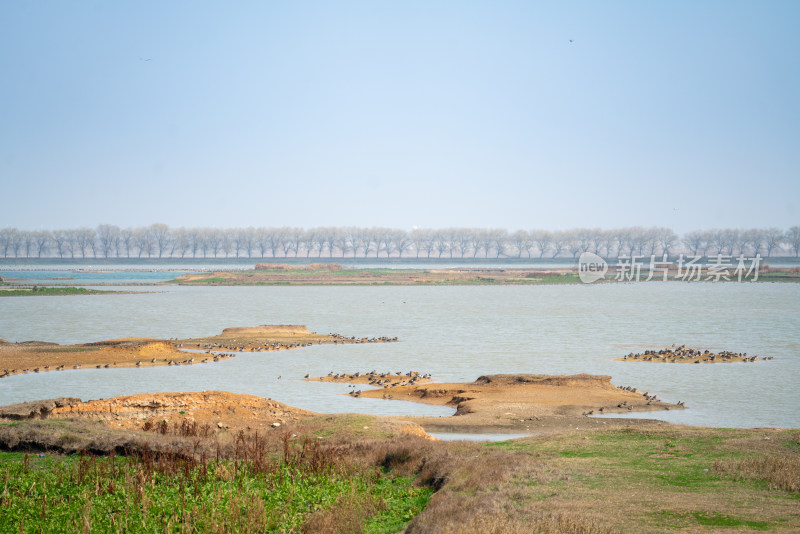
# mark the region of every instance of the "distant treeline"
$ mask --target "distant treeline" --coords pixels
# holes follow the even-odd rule
[[[325,227],[307,229],[286,227],[278,228],[170,228],[163,223],[134,229],[103,224],[97,227],[47,231],[28,231],[11,228],[0,229],[0,255],[4,258],[243,258],[315,258],[322,257],[427,258],[574,258],[586,250],[605,257],[686,253],[694,256],[756,254],[764,256],[787,255],[798,256],[800,252],[800,226],[794,226],[785,231],[777,228],[740,230],[724,229],[690,232],[680,236],[668,228],[574,229],[564,231],[483,229],[460,228],[400,230],[387,228]]]

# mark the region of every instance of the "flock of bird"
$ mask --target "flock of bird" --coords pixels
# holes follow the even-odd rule
[[[335,338],[334,339],[333,343],[337,343],[340,341],[351,343],[369,343],[392,342],[397,342],[399,338],[395,337],[391,337],[383,336],[379,337],[363,338],[357,338],[354,336],[347,337],[337,333],[330,333],[329,337]]]
[[[210,343],[195,345],[207,354],[213,354],[213,356],[201,359],[199,363],[217,362],[222,359],[233,358],[236,352],[259,352],[283,350],[287,350],[301,347],[312,346],[314,342],[283,343],[278,342],[254,345]],[[370,337],[358,338],[354,336],[349,337],[336,333],[328,335],[333,338],[333,343],[370,343],[393,342],[399,341],[397,337]],[[24,373],[46,371],[51,369],[49,365],[29,369],[3,369],[0,373],[0,379],[19,373]],[[163,360],[170,366],[190,365],[196,363],[195,358],[188,358],[184,360]],[[96,369],[109,368],[117,364],[96,364]],[[140,367],[147,362],[142,360],[135,363],[135,367]],[[65,369],[65,365],[60,365],[52,369],[60,371]],[[176,348],[183,349],[183,343],[177,343]],[[81,365],[77,364],[72,366],[73,369],[80,369]],[[155,364],[158,360],[154,358],[149,362]],[[233,351],[230,353],[222,353],[218,351]]]
[[[388,372],[379,373],[375,370],[372,371],[364,374],[358,372],[350,374],[329,372],[325,377],[319,377],[319,381],[323,381],[327,378],[336,381],[364,381],[371,386],[385,388],[414,385],[423,380],[427,380],[431,379],[431,374],[421,374],[417,371],[409,371],[405,373],[399,371],[394,373]],[[351,391],[348,394],[352,396],[359,397],[362,392],[355,384],[350,384]],[[304,378],[309,379],[311,374],[306,374]]]
[[[635,360],[644,361],[656,361],[673,363],[678,362],[707,363],[739,361],[744,362],[754,362],[760,359],[765,360],[770,360],[774,357],[769,357],[759,358],[759,356],[749,356],[745,352],[739,353],[727,351],[723,351],[716,353],[706,350],[687,348],[686,345],[677,346],[673,345],[672,347],[656,350],[646,350],[642,353],[629,353],[622,358],[623,361]]]
[[[659,405],[663,405],[665,410],[670,410],[670,405],[658,399],[656,394],[651,394],[647,391],[640,393],[646,401],[645,406]],[[629,404],[627,400],[623,400],[616,405],[617,410],[625,408],[630,411],[634,409],[634,404]],[[616,388],[633,393],[638,393],[637,388],[630,386],[618,386]],[[585,416],[590,416],[595,414],[595,410],[590,410],[581,414]],[[682,408],[685,407],[685,402],[679,400],[675,405]],[[597,413],[600,414],[604,413],[605,409],[604,407],[597,408]]]

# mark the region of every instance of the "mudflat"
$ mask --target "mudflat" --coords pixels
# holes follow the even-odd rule
[[[588,416],[593,413],[642,412],[682,408],[676,405],[657,400],[655,396],[612,385],[609,376],[587,375],[485,375],[470,383],[434,383],[415,372],[402,373],[384,373],[387,387],[358,391],[357,396],[452,406],[456,411],[452,417],[387,417],[411,428],[438,432],[507,433],[540,433],[582,428],[603,428],[636,425],[666,425],[660,421],[597,419]],[[100,420],[115,428],[138,429],[161,422],[208,424],[220,429],[254,430],[276,428],[290,422],[297,422],[318,414],[288,406],[282,403],[256,396],[217,391],[194,392],[149,393],[86,401],[69,398],[18,404],[0,408],[0,418],[13,420],[62,418]],[[381,377],[381,373],[358,374],[307,379],[366,384],[369,376]]]
[[[358,397],[408,401],[450,406],[457,410],[453,417],[410,417],[404,419],[416,423],[433,432],[506,433],[539,433],[574,428],[603,427],[635,424],[662,425],[658,421],[635,422],[590,417],[607,413],[650,412],[684,408],[683,403],[673,404],[659,400],[655,394],[628,386],[620,387],[611,384],[611,376],[582,374],[572,375],[547,375],[519,374],[482,376],[470,383],[439,383],[422,380],[422,375],[412,371],[407,373],[366,373],[358,376],[343,374],[337,380],[330,376],[308,379],[368,384],[385,375],[384,384],[375,389],[354,390],[351,394]]]
[[[314,344],[367,343],[396,341],[396,338],[358,338],[335,333],[324,335],[309,332],[304,325],[262,325],[254,327],[240,327],[228,328],[218,335],[198,338],[179,339],[126,338],[71,345],[64,345],[42,341],[30,341],[11,343],[0,339],[0,378],[20,373],[53,371],[66,369],[140,367],[163,365],[187,365],[199,363],[208,363],[233,356],[232,352],[264,352],[294,349]]]

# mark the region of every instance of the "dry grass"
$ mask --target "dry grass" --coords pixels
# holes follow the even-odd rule
[[[543,514],[529,521],[522,522],[503,515],[488,516],[484,515],[471,517],[461,524],[447,525],[437,532],[441,534],[528,534],[532,533],[545,534],[609,534],[616,531],[600,525],[595,521],[588,519],[571,516]]]
[[[800,456],[792,457],[784,456],[780,457],[767,456],[749,458],[742,460],[724,460],[715,462],[714,467],[715,472],[729,476],[737,480],[745,479],[766,481],[771,489],[776,489],[793,492],[800,492]]]
[[[181,443],[183,455],[163,465],[202,465],[204,459],[226,458],[232,479],[239,464],[272,473],[278,464],[302,465],[304,472],[385,472],[414,478],[416,484],[437,490],[427,507],[407,525],[406,534],[433,533],[507,533],[528,532],[589,534],[631,531],[671,532],[678,528],[700,533],[725,527],[734,529],[800,531],[800,517],[796,510],[797,494],[800,483],[800,431],[703,429],[679,427],[564,432],[499,443],[433,442],[416,437],[391,434],[392,427],[377,425],[375,419],[351,416],[321,416],[264,434],[242,432],[222,438],[205,427],[190,423],[153,425],[144,438],[136,436],[140,458],[159,457],[158,447]],[[386,506],[361,492],[348,491],[331,507],[311,513],[303,528],[305,532],[359,532],[364,528],[362,518]],[[258,501],[235,503],[248,517],[262,517],[269,526],[269,511],[260,510]],[[118,445],[111,434],[93,440],[113,448]],[[19,446],[38,439],[30,433],[16,439]],[[91,441],[88,436],[79,436],[79,444]],[[50,422],[27,422],[31,427]],[[236,529],[241,525],[225,524],[225,528]],[[11,428],[0,426],[0,434]]]
[[[312,534],[347,534],[359,532],[363,532],[365,518],[385,509],[385,504],[379,499],[373,496],[359,494],[354,491],[339,498],[334,506],[313,513],[303,524],[302,532]]]

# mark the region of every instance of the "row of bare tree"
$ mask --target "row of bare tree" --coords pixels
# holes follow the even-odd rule
[[[278,228],[172,228],[160,223],[146,227],[126,228],[103,224],[94,229],[87,228],[47,231],[28,231],[11,228],[0,229],[0,255],[5,258],[57,257],[62,258],[132,258],[306,257],[334,257],[499,258],[573,258],[586,251],[606,257],[673,254],[680,252],[698,256],[751,254],[774,255],[789,254],[800,255],[800,225],[786,231],[776,228],[743,230],[723,229],[690,232],[680,237],[670,229],[633,227],[610,230],[592,229],[575,229],[563,231],[519,230],[512,233],[502,229],[477,229],[461,228],[400,230],[387,228],[325,227],[307,229],[286,227]]]

